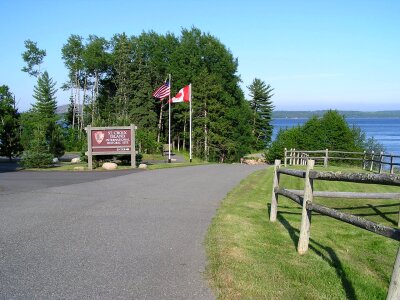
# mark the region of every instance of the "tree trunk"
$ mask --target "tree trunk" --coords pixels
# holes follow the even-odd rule
[[[81,109],[81,125],[80,129],[83,130],[84,126],[84,117],[83,115],[85,102],[86,98],[87,82],[87,76],[85,73],[83,92],[83,97]]]
[[[187,118],[185,115],[184,119],[184,123],[183,138],[183,143],[182,148],[185,152],[186,148],[186,128]]]
[[[158,126],[158,131],[157,140],[158,144],[160,142],[161,128],[162,123],[163,109],[163,102],[161,102],[160,108],[160,112]]]
[[[208,143],[208,136],[207,119],[207,105],[205,101],[204,118],[204,156],[206,161],[208,161],[207,151]]]

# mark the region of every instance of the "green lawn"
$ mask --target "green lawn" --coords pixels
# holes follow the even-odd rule
[[[301,216],[301,207],[283,196],[279,196],[278,220],[274,223],[269,223],[268,207],[271,199],[272,179],[272,167],[250,176],[231,192],[222,203],[209,229],[206,239],[206,245],[209,264],[206,273],[219,299],[385,299],[399,242],[392,240],[325,216],[313,214],[311,229],[310,250],[301,257],[297,252],[297,246]],[[315,202],[363,217],[390,226],[397,226],[399,207],[399,200],[351,200],[314,198]],[[396,187],[315,181],[314,190],[380,192],[400,192],[400,188]],[[281,175],[281,187],[296,189],[303,189],[303,180],[285,175]]]

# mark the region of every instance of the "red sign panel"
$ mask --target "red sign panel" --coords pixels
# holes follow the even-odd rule
[[[91,142],[92,152],[96,153],[97,152],[127,152],[131,151],[131,129],[114,129],[110,130],[91,130]]]

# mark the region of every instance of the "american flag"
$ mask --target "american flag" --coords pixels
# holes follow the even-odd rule
[[[168,81],[165,81],[163,85],[162,85],[153,92],[153,96],[160,99],[161,101],[164,98],[169,96],[170,94],[170,85]]]

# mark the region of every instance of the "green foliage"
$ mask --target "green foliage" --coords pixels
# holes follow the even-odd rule
[[[369,137],[371,138],[366,139],[363,145],[366,152],[370,153],[372,152],[376,153],[385,152],[385,147],[377,141],[374,137]]]
[[[63,132],[60,126],[54,123],[50,123],[48,128],[48,132],[47,134],[48,138],[48,142],[49,152],[55,157],[59,158],[64,155],[65,151],[65,143],[64,139]]]
[[[255,144],[253,146],[255,150],[260,150],[265,149],[267,145],[271,142],[272,132],[272,125],[271,125],[273,106],[271,99],[273,95],[272,92],[273,90],[270,85],[265,85],[267,84],[256,77],[248,88],[250,92],[251,99],[249,102],[252,112],[252,134],[254,137]]]
[[[21,164],[26,168],[38,168],[47,167],[51,166],[53,162],[52,163],[53,158],[52,154],[44,152],[36,152],[27,150],[26,152],[25,150],[21,158]]]
[[[63,134],[64,138],[65,148],[66,151],[81,151],[87,148],[87,137],[85,132],[81,132],[80,130],[76,128],[69,127],[64,130]]]
[[[37,84],[34,88],[34,93],[33,97],[36,99],[36,103],[33,106],[33,110],[37,112],[40,118],[46,123],[52,120],[56,120],[56,112],[57,104],[55,94],[57,91],[55,88],[56,83],[50,78],[48,73],[46,70],[40,78],[39,76]]]
[[[161,143],[157,143],[156,138],[156,134],[155,132],[144,129],[138,129],[136,132],[136,143],[140,152],[148,154],[152,153],[156,153],[161,151]]]
[[[0,156],[5,156],[11,159],[11,158],[19,155],[22,150],[22,146],[20,142],[20,136],[19,132],[20,128],[20,115],[15,105],[15,100],[9,90],[8,86],[2,85],[0,88]]]
[[[27,64],[22,69],[23,72],[27,72],[30,75],[36,77],[40,76],[41,72],[40,71],[40,65],[42,64],[43,60],[46,55],[46,51],[42,50],[37,47],[37,43],[30,40],[26,40],[24,43],[25,45],[26,51],[22,53],[22,57],[24,61]]]
[[[284,148],[295,148],[299,150],[320,150],[327,149],[341,151],[363,151],[365,135],[363,135],[361,131],[355,128],[350,128],[344,117],[334,110],[329,110],[320,118],[315,116],[309,119],[304,125],[285,130],[281,130],[278,134],[276,139],[268,150],[267,157],[267,161],[273,161],[276,159],[282,159],[284,152]]]
[[[239,85],[240,79],[237,73],[238,62],[227,48],[215,37],[196,28],[183,29],[179,37],[169,33],[162,35],[152,32],[144,32],[138,36],[128,36],[124,33],[114,35],[110,41],[96,36],[89,36],[86,45],[82,37],[72,35],[62,49],[63,58],[70,73],[70,82],[66,85],[73,90],[71,102],[76,107],[79,102],[79,90],[89,91],[86,95],[82,121],[97,126],[127,125],[134,123],[142,132],[138,132],[138,141],[144,151],[148,152],[160,148],[157,141],[164,142],[168,139],[168,120],[167,105],[152,97],[152,93],[166,78],[168,74],[172,75],[171,96],[181,88],[191,83],[193,87],[193,153],[206,160],[221,161],[236,161],[243,153],[248,152],[254,142],[250,127],[251,112]],[[171,124],[171,134],[173,141],[184,143],[182,148],[189,149],[189,116],[187,103],[172,104]]]

